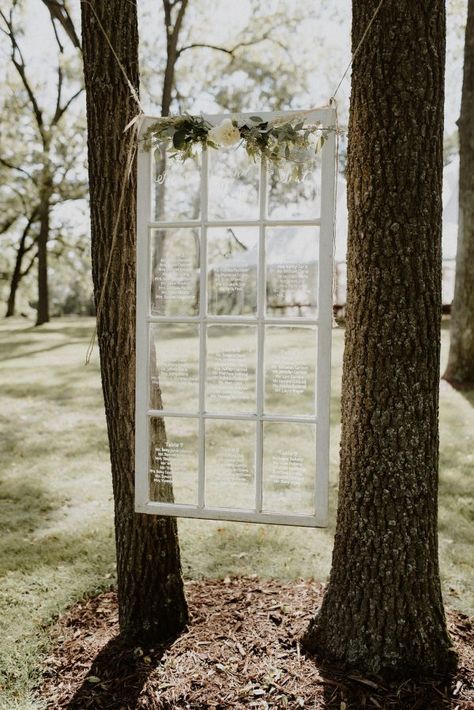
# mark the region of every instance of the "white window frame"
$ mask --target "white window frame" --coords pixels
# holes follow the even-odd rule
[[[307,122],[319,122],[327,130],[321,152],[321,206],[319,219],[272,220],[267,217],[267,173],[264,159],[260,163],[259,196],[259,218],[255,220],[208,220],[207,211],[208,177],[208,150],[202,151],[201,215],[199,220],[152,221],[153,164],[152,151],[138,150],[137,215],[137,310],[136,317],[135,510],[140,513],[193,518],[320,527],[327,526],[329,466],[330,400],[333,261],[336,109],[330,107],[307,112]],[[265,317],[265,228],[284,226],[319,226],[318,283],[318,317]],[[262,512],[263,422],[308,422],[316,425],[316,456],[314,509],[311,515]],[[264,413],[264,348],[265,328],[267,324],[317,326],[316,381],[316,416],[269,415]],[[257,325],[256,414],[211,414],[205,411],[206,327],[209,323]],[[207,228],[213,226],[253,226],[259,228],[259,256],[257,272],[257,316],[212,316],[207,313]],[[204,427],[206,419],[240,420],[257,422],[255,473],[255,504],[253,509],[216,508],[205,506],[205,446]],[[199,414],[165,410],[151,410],[149,406],[150,368],[149,364],[150,326],[156,323],[194,323],[199,325],[200,341],[199,384]],[[151,229],[201,227],[200,268],[200,303],[198,316],[180,317],[152,315],[150,299],[151,260],[150,255]],[[151,417],[185,417],[199,421],[198,505],[167,503],[150,500],[149,447],[149,421]],[[273,120],[278,117],[290,117],[298,112],[273,113],[257,112],[265,120]],[[159,117],[145,116],[140,127],[140,138]],[[229,115],[204,115],[211,124],[216,125]],[[240,114],[238,118],[249,118],[253,113]]]

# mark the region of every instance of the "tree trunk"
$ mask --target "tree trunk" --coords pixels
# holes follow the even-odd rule
[[[177,46],[184,18],[188,4],[188,0],[175,0],[174,3],[169,0],[164,0],[164,15],[167,44],[166,61],[163,84],[161,111],[161,116],[168,116],[170,112],[172,97],[172,93],[175,82],[175,69],[179,54]],[[173,23],[172,13],[177,4],[176,15]]]
[[[26,242],[32,222],[32,218],[30,218],[21,236],[16,255],[15,264],[10,282],[10,288],[5,317],[11,317],[15,315],[16,297],[17,291],[23,275],[21,269],[24,256],[27,250],[26,247]]]
[[[16,295],[20,280],[19,277],[19,272],[18,272],[15,263],[15,267],[10,283],[10,288],[5,315],[6,318],[12,317],[15,315],[16,305]],[[17,255],[17,263],[18,261],[18,253]]]
[[[96,13],[132,84],[138,88],[138,40],[136,3],[130,0],[99,0],[81,4],[85,81],[87,101],[89,176],[90,182],[93,274],[96,305],[104,288],[101,310],[97,319],[103,389],[109,438],[115,507],[115,523],[120,629],[125,636],[143,642],[155,643],[176,635],[188,621],[181,571],[176,519],[134,513],[134,422],[135,320],[136,174],[135,165],[127,181],[124,205],[120,215],[117,243],[106,279],[111,243],[129,151],[133,149],[135,138],[133,130],[124,133],[124,127],[138,111],[129,88],[97,21]]]
[[[320,612],[311,623],[303,640],[306,648],[369,672],[390,676],[444,671],[453,660],[443,609],[438,564],[437,523],[438,451],[438,403],[441,297],[441,219],[445,30],[444,0],[385,2],[353,65],[349,131],[348,178],[349,235],[348,242],[348,294],[343,379],[339,507],[330,581]],[[354,0],[352,39],[355,48],[378,4],[377,0]]]
[[[448,363],[444,378],[458,389],[474,389],[474,202],[474,0],[469,0],[465,39],[464,66],[461,111],[459,122],[460,160],[459,191],[459,224],[456,269],[455,291],[451,314],[450,347]]]
[[[40,224],[37,243],[38,247],[38,300],[36,326],[49,322],[50,318],[49,313],[48,274],[48,254],[47,247],[49,235],[50,223],[50,198],[49,195],[42,198],[39,210],[39,220]]]

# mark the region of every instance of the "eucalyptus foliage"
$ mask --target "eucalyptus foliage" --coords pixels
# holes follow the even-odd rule
[[[256,115],[244,120],[233,119],[232,124],[238,131],[240,138],[237,145],[243,145],[250,159],[255,161],[263,157],[277,168],[284,162],[293,163],[296,175],[310,162],[323,146],[328,129],[323,127],[319,121],[306,124],[306,115],[299,113],[288,119],[279,117],[269,122]],[[170,157],[179,158],[184,161],[195,156],[197,147],[219,150],[222,146],[213,141],[211,131],[216,128],[202,116],[193,116],[188,113],[180,116],[161,118],[148,128],[143,139],[144,149],[149,150],[160,145],[165,147]]]

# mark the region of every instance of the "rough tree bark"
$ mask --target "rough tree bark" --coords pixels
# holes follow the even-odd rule
[[[184,595],[176,523],[176,519],[134,514],[134,455],[135,279],[136,209],[135,198],[136,172],[134,168],[127,184],[126,197],[120,216],[117,244],[106,282],[104,276],[108,264],[114,222],[116,217],[128,154],[133,142],[133,131],[123,132],[126,125],[137,111],[131,92],[102,32],[97,17],[108,36],[132,84],[138,88],[138,40],[136,3],[130,0],[97,0],[81,3],[84,67],[87,102],[89,173],[90,183],[93,275],[96,301],[104,288],[102,311],[98,319],[98,337],[101,360],[101,370],[111,456],[114,496],[120,629],[125,636],[145,642],[156,642],[176,635],[187,624],[187,609]]]
[[[445,670],[455,661],[447,634],[439,579],[437,533],[438,441],[438,402],[441,296],[441,219],[445,29],[444,0],[386,1],[353,64],[349,133],[348,176],[349,233],[348,246],[348,294],[343,379],[339,504],[331,574],[323,605],[302,639],[307,649],[345,662],[363,671],[392,676]],[[355,48],[378,4],[377,0],[353,0],[352,43]]]
[[[450,348],[447,368],[444,377],[454,387],[460,389],[474,389],[474,0],[469,0],[465,39],[463,85],[460,118],[458,122],[460,149],[459,198],[459,225],[456,267],[455,292],[451,311]]]

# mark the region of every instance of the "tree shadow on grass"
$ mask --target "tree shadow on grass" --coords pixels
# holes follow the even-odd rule
[[[82,339],[78,340],[65,340],[49,346],[32,350],[24,349],[26,346],[30,345],[35,341],[16,341],[14,344],[10,343],[0,344],[0,358],[2,362],[16,360],[20,358],[29,357],[54,351],[62,348],[81,344],[85,346],[85,340]],[[8,355],[3,354],[8,352]]]
[[[48,567],[53,568],[66,564],[72,564],[87,569],[94,557],[104,555],[112,545],[112,537],[102,535],[98,541],[95,529],[86,530],[54,528],[65,515],[66,501],[40,482],[24,476],[0,481],[0,516],[2,520],[2,534],[0,538],[0,575],[18,571],[30,573],[40,568]],[[54,529],[49,532],[51,525]]]
[[[100,708],[104,710],[133,710],[138,707],[151,709],[158,706],[153,697],[139,698],[146,685],[148,678],[159,664],[169,644],[156,649],[144,652],[141,648],[134,647],[120,635],[109,641],[99,652],[95,658],[88,674],[67,705],[67,710],[96,710]]]
[[[18,536],[19,540],[24,540],[25,536],[44,526],[61,507],[62,501],[52,493],[39,482],[18,477],[18,479],[0,480],[0,507],[3,529],[2,538],[0,545],[0,551],[6,539],[10,536]]]

